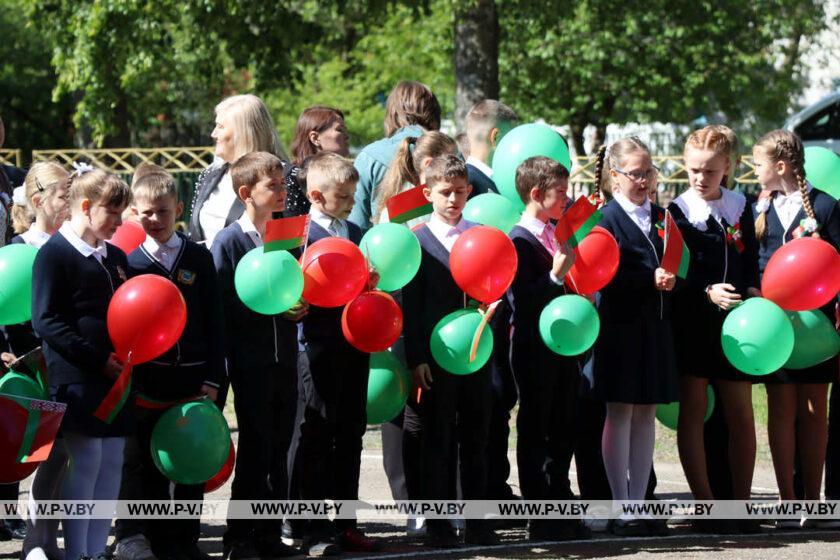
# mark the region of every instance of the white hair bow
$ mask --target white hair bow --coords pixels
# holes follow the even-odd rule
[[[73,172],[76,177],[80,177],[84,174],[95,170],[95,168],[89,164],[85,162],[75,162],[71,163],[74,170]]]
[[[21,185],[13,189],[13,204],[20,206],[27,206],[27,200],[25,192],[25,185]]]

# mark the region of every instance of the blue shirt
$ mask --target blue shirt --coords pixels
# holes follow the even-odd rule
[[[411,125],[398,130],[391,136],[374,142],[363,148],[354,161],[354,165],[358,171],[360,176],[355,194],[355,203],[348,220],[360,227],[364,231],[371,227],[371,216],[377,204],[378,187],[391,163],[402,140],[409,136],[418,137],[422,135],[424,129],[417,125]]]

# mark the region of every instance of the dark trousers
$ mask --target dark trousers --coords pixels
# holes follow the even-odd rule
[[[511,413],[516,404],[518,397],[517,387],[510,367],[509,356],[510,344],[509,309],[507,305],[492,318],[495,347],[491,360],[492,401],[489,422],[489,435],[487,447],[487,497],[491,499],[511,499],[515,495],[508,482],[511,469],[508,455]]]
[[[835,381],[832,385],[829,402],[829,418],[828,437],[826,461],[826,471],[825,494],[827,499],[834,500],[840,499],[840,389],[838,389],[839,382]]]
[[[513,361],[513,370],[519,390],[519,409],[517,417],[517,460],[522,497],[529,500],[572,499],[569,471],[574,450],[575,434],[575,413],[579,376],[576,365],[572,361],[553,362],[554,367],[538,367],[535,356],[520,356]]]
[[[369,354],[362,353],[346,345],[310,342],[299,358],[298,369],[300,389],[297,410],[295,440],[293,444],[294,482],[302,499],[309,500],[341,499],[358,500],[362,442],[366,427],[367,384],[369,371]],[[310,523],[304,530],[307,534],[320,536],[355,526],[355,520],[337,520],[334,525],[323,521]]]
[[[409,499],[406,479],[411,475],[406,474],[406,469],[411,464],[406,464],[403,459],[404,450],[403,439],[403,413],[400,413],[397,417],[389,422],[383,423],[380,428],[382,440],[383,460],[383,465],[389,484],[393,500],[405,500]]]
[[[460,470],[460,486],[463,499],[469,500],[486,499],[487,465],[487,445],[491,399],[491,384],[490,371],[486,368],[469,375],[454,375],[432,366],[433,381],[431,390],[423,391],[418,410],[421,423],[420,499],[457,499],[453,482],[456,478],[454,471],[456,464]],[[429,531],[444,530],[448,525],[447,520],[427,520]]]
[[[161,473],[154,464],[150,451],[151,434],[158,420],[163,414],[165,410],[137,410],[137,430],[135,435],[126,439],[119,500],[202,500],[204,484],[190,485],[174,484]],[[115,523],[115,534],[118,541],[140,533],[146,536],[157,555],[183,545],[197,544],[200,534],[200,519],[131,519],[117,519]]]
[[[231,500],[283,500],[289,498],[288,454],[293,431],[297,400],[297,372],[293,365],[276,363],[250,367],[229,363],[230,378],[239,433],[237,456],[231,492]],[[224,537],[226,543],[244,540],[266,538],[280,534],[281,520],[266,520],[228,519],[228,529]]]

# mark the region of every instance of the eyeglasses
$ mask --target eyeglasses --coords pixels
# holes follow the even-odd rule
[[[639,172],[627,172],[619,168],[614,168],[615,171],[625,176],[634,182],[639,183],[645,180],[649,182],[653,180],[658,176],[659,168],[653,165],[652,168],[643,173]]]

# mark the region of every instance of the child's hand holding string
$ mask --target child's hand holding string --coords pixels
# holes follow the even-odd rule
[[[733,285],[726,283],[719,283],[707,287],[707,294],[710,301],[722,309],[727,310],[734,308],[742,302],[742,298]]]
[[[676,280],[675,275],[660,267],[655,270],[655,277],[654,277],[656,289],[662,291],[671,291],[674,287]]]
[[[574,264],[575,260],[575,254],[573,249],[569,247],[568,243],[563,243],[559,245],[553,257],[552,272],[557,279],[562,279],[570,270]]]
[[[285,319],[293,322],[297,322],[301,320],[307,315],[309,304],[305,300],[301,299],[287,311],[280,315]]]
[[[430,390],[433,380],[429,365],[426,363],[422,363],[412,369],[412,377],[415,385],[425,390]]]

